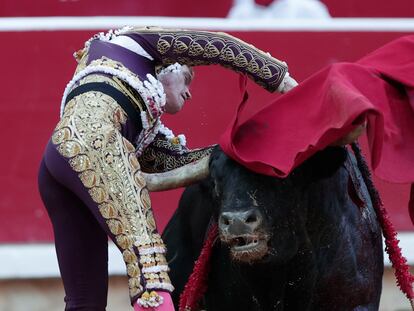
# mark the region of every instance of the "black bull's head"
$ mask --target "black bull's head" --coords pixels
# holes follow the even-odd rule
[[[319,178],[332,174],[344,160],[347,152],[342,148],[329,148],[314,157],[292,173],[289,177],[282,179],[256,174],[248,170],[229,158],[218,149],[213,152],[210,163],[211,195],[214,202],[214,212],[219,228],[220,240],[229,247],[231,256],[236,261],[251,263],[259,261],[269,261],[281,263],[287,261],[297,253],[300,243],[305,233],[300,230],[305,227],[306,215],[306,209],[303,204],[306,200],[306,187],[311,183]]]
[[[226,156],[219,147],[215,147],[208,162],[204,159],[200,169],[197,164],[189,167],[192,172],[181,173],[174,172],[160,177],[161,183],[152,181],[147,177],[149,190],[163,190],[174,185],[190,184],[195,180],[209,176],[203,183],[207,185],[208,199],[212,203],[213,215],[219,226],[219,233],[222,243],[228,246],[233,260],[250,263],[259,261],[286,262],[297,253],[300,241],[304,238],[305,233],[299,229],[305,227],[307,211],[303,204],[306,200],[306,187],[314,181],[322,177],[332,174],[343,162],[346,156],[345,148],[335,147],[328,148],[314,156],[302,165],[286,178],[280,179],[251,172]]]

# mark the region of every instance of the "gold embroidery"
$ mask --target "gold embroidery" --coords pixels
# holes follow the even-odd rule
[[[160,39],[157,44],[157,49],[161,54],[165,54],[170,48],[171,47],[170,43],[166,40],[162,39]]]
[[[149,194],[147,189],[143,188],[141,191],[141,200],[143,204],[146,209],[150,208],[151,204]]]
[[[156,280],[158,281],[159,277],[157,274],[153,273],[144,273],[144,277],[147,279],[149,279],[149,281]]]
[[[242,68],[247,67],[248,61],[247,63],[247,58],[242,54],[238,54],[234,61],[234,63],[235,65]]]
[[[54,133],[52,137],[52,142],[55,144],[59,144],[67,140],[71,137],[71,133],[69,128],[64,127]]]
[[[136,257],[135,253],[132,252],[128,250],[125,250],[123,253],[123,258],[126,263],[133,263],[137,261],[137,257]]]
[[[85,155],[83,155],[81,154],[69,160],[69,163],[72,169],[77,172],[81,172],[91,168],[91,166],[89,158]]]
[[[79,176],[83,184],[86,188],[91,188],[95,186],[97,181],[97,178],[94,171],[92,170],[84,170]]]
[[[115,76],[110,77],[101,74],[95,73],[86,76],[79,81],[79,85],[96,82],[102,82],[110,85],[122,92],[134,105],[136,110],[140,112],[144,110],[144,106],[147,111],[150,109],[142,99],[140,94],[133,88],[128,84]],[[139,77],[134,74],[125,67],[120,63],[104,57],[94,61],[94,65],[107,66],[105,67],[116,69],[130,74],[135,77],[135,79],[139,80]],[[125,123],[126,119],[126,115],[120,107],[118,107],[114,117],[114,121],[117,125],[117,129],[120,130],[119,125]],[[151,114],[148,114],[151,125],[156,121]],[[69,102],[64,109],[68,109]],[[124,119],[119,119],[122,117]]]
[[[64,114],[53,135],[52,140],[60,154],[67,158],[72,169],[77,172],[80,180],[87,190],[93,201],[97,203],[100,213],[105,220],[109,230],[114,236],[114,240],[123,251],[123,256],[126,263],[129,278],[130,293],[132,297],[142,294],[144,287],[140,284],[141,274],[140,267],[144,266],[143,260],[144,256],[137,256],[134,250],[146,249],[149,253],[144,257],[148,265],[165,264],[164,246],[156,229],[151,207],[150,199],[145,185],[145,181],[140,172],[140,165],[134,154],[134,146],[119,133],[119,127],[126,122],[127,118],[125,113],[112,98],[102,93],[92,91],[75,97],[67,105]],[[163,282],[167,287],[171,286],[168,276],[156,273],[159,282]],[[145,279],[145,286],[152,286],[150,281]],[[90,79],[81,80],[83,84]]]
[[[129,151],[130,153],[135,151],[135,148],[132,143],[130,143],[127,139],[123,138],[122,141],[123,139],[123,143],[128,153]]]
[[[260,71],[261,71],[261,76],[265,79],[269,79],[272,75],[270,68],[266,66],[263,66]]]
[[[143,188],[145,185],[145,180],[143,176],[141,175],[143,174],[137,173],[139,174],[135,174],[134,178],[137,185],[141,188]]]
[[[139,163],[136,157],[134,156],[136,155],[130,154],[129,158],[129,162],[132,167],[134,170],[138,170],[140,167]]]
[[[174,52],[180,54],[185,52],[188,48],[188,47],[183,41],[177,40],[176,40],[173,46],[173,48]]]
[[[133,246],[133,240],[131,237],[124,235],[120,235],[116,237],[116,242],[121,248],[122,249],[131,249]]]
[[[75,74],[79,72],[85,68],[87,66],[88,54],[85,49],[80,49],[82,50],[77,51],[75,57],[78,63],[78,65],[76,69]]]
[[[198,160],[211,153],[211,148],[198,149],[192,150],[183,150],[180,145],[173,144],[164,137],[165,136],[158,135],[154,140],[151,145],[146,148],[138,159],[141,165],[142,171],[149,173],[155,173],[169,171],[176,168]]]
[[[89,190],[89,193],[94,202],[99,203],[103,203],[107,197],[105,190],[99,187],[94,187]]]
[[[162,257],[156,258],[159,265],[167,265],[167,261],[166,261],[164,256],[161,258]]]
[[[107,219],[115,218],[117,215],[117,213],[115,207],[110,203],[104,203],[99,206],[99,208],[100,212],[103,217]],[[122,248],[124,248],[123,246]]]
[[[118,235],[123,233],[125,232],[124,227],[120,221],[115,219],[109,219],[107,222],[108,226],[110,230],[114,235]]]
[[[209,58],[213,58],[217,57],[220,53],[220,51],[212,44],[210,43],[206,45],[204,54],[202,55],[205,57]]]
[[[133,264],[127,264],[127,274],[131,277],[138,277],[140,273],[139,269],[136,263],[131,263]],[[144,276],[145,278],[145,275]]]
[[[162,56],[162,61],[165,65],[177,62],[184,63],[191,66],[217,63],[221,63],[217,60],[228,62],[222,66],[233,68],[233,70],[245,72],[256,82],[271,91],[276,90],[287,71],[287,65],[255,47],[225,33],[217,33],[201,31],[192,31],[150,28],[144,29],[137,28],[130,31],[132,33],[149,33],[158,35],[157,50]]]
[[[64,157],[69,158],[76,156],[81,151],[81,147],[79,143],[78,143],[74,141],[68,140],[59,145],[58,150]]]
[[[153,214],[151,210],[148,210],[146,214],[147,224],[148,228],[152,229],[150,230],[154,230],[156,229],[156,225],[155,220],[153,216]]]
[[[227,48],[223,49],[221,56],[220,54],[220,59],[221,59],[227,62],[233,62],[235,58],[235,54],[231,47],[225,47]]]
[[[140,279],[137,277],[135,278],[129,278],[128,284],[129,282],[129,288],[130,296],[133,297],[138,295],[142,293],[143,292],[143,288],[140,283]]]
[[[249,62],[248,67],[249,71],[254,74],[258,72],[259,68],[259,66],[257,62],[253,59]]]
[[[189,55],[192,56],[197,56],[203,54],[204,50],[204,49],[200,44],[196,42],[192,42],[189,47]]]

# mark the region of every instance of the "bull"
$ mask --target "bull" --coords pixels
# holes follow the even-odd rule
[[[176,289],[173,295],[174,302],[178,305],[179,297],[200,253],[209,223],[213,220],[218,224],[219,240],[214,246],[211,258],[211,268],[208,278],[208,286],[202,303],[205,309],[217,311],[226,310],[250,311],[293,310],[378,310],[381,291],[383,268],[383,256],[381,232],[373,206],[370,194],[353,153],[343,147],[330,147],[316,154],[296,169],[286,178],[280,179],[251,172],[228,157],[217,146],[210,157],[208,177],[196,184],[187,187],[182,196],[178,208],[164,231],[163,237],[168,249],[167,258],[169,262],[171,279]]]

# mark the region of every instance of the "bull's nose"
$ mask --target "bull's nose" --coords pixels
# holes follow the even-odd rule
[[[245,234],[252,233],[261,225],[262,221],[262,217],[259,210],[255,209],[250,210],[246,211],[224,212],[220,214],[219,219],[219,228],[222,233],[233,235],[240,235]]]

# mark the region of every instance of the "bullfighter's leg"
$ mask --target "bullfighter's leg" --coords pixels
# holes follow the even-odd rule
[[[82,310],[101,311],[105,309],[107,301],[107,285],[108,281],[107,264],[108,259],[107,246],[107,236],[85,204],[73,193],[57,181],[51,174],[42,160],[39,176],[39,186],[42,199],[52,222],[54,233],[57,257],[66,295],[66,310]]]
[[[153,290],[172,292],[173,288],[169,280],[167,263],[164,256],[165,247],[157,230],[151,207],[150,197],[135,154],[135,146],[126,137],[127,116],[113,98],[100,92],[90,91],[75,97],[66,105],[65,111],[52,136],[45,153],[45,164],[55,179],[72,191],[87,207],[101,227],[114,242],[120,250],[126,265],[131,303],[160,304],[163,299]]]

